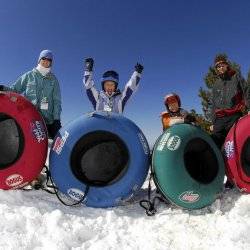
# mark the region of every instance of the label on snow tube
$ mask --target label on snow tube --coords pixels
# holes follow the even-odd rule
[[[138,136],[141,143],[143,147],[144,152],[146,155],[149,154],[149,148],[146,140],[144,136],[144,135],[141,134],[143,133],[138,133]]]
[[[170,133],[164,133],[164,134],[159,142],[157,146],[157,149],[155,150],[162,151],[163,150],[170,136]]]
[[[8,176],[5,181],[6,185],[10,187],[14,187],[20,185],[23,181],[23,177],[21,175],[17,174],[13,174],[13,175]]]
[[[47,139],[46,132],[44,125],[42,121],[37,120],[32,122],[31,123],[31,127],[32,133],[36,139],[38,143],[40,143],[46,139]]]
[[[70,134],[66,131],[65,131],[63,136],[61,137],[57,137],[55,140],[55,142],[52,150],[56,152],[58,155],[62,153],[61,152],[64,146],[65,142],[66,142],[69,135]]]
[[[167,145],[167,149],[171,150],[169,151],[174,151],[178,149],[181,143],[181,138],[177,135],[172,135],[172,137],[170,133],[167,133],[163,135],[159,143],[158,142],[157,150],[159,151],[163,151],[163,150],[165,146],[166,145]]]
[[[188,203],[192,203],[196,202],[200,199],[200,195],[199,194],[192,191],[186,191],[180,195],[179,198],[182,201]]]
[[[174,135],[170,137],[167,142],[167,148],[172,151],[174,151],[178,149],[181,143],[181,138],[179,136],[175,135]]]
[[[84,192],[81,191],[81,190],[74,188],[69,188],[67,192],[70,197],[75,200],[78,201],[82,200],[84,196]]]

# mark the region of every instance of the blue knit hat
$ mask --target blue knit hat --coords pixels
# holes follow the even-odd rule
[[[116,90],[118,85],[119,79],[119,75],[116,71],[110,70],[111,71],[107,71],[103,74],[102,79],[102,88],[104,91],[104,83],[107,81],[112,81],[116,84],[115,85]]]
[[[51,50],[45,50],[41,51],[41,52],[39,56],[39,57],[38,61],[39,63],[42,58],[46,58],[52,60],[53,62],[53,54]]]

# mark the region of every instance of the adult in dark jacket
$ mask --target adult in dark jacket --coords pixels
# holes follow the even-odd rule
[[[243,112],[247,108],[249,111],[250,107],[250,89],[248,85],[242,76],[231,68],[227,60],[223,57],[215,57],[215,68],[219,78],[215,82],[212,91],[212,96],[211,100],[212,106],[212,121],[213,125],[211,127],[212,133],[212,137],[218,146],[220,148],[221,148],[228,133],[230,129],[237,120],[242,116]]]
[[[213,125],[211,127],[212,137],[219,148],[223,146],[226,137],[229,131],[235,122],[243,115],[243,111],[247,109],[248,111],[250,108],[250,89],[247,83],[241,75],[233,70],[227,60],[223,57],[215,57],[215,68],[219,78],[215,82],[212,91],[212,96],[211,100],[212,106],[212,121]],[[231,188],[232,184],[230,182],[226,182],[226,187]]]

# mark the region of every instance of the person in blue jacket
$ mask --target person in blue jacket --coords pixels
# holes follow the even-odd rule
[[[60,118],[62,108],[61,107],[61,94],[59,84],[57,79],[51,71],[53,60],[53,56],[52,51],[48,50],[43,50],[40,54],[38,59],[38,63],[37,67],[19,77],[15,83],[11,87],[7,87],[3,85],[0,85],[0,90],[5,91],[13,91],[23,95],[25,97],[34,105],[44,118],[47,128],[49,137],[53,139],[58,131],[61,127],[61,123]]]
[[[83,83],[86,89],[87,95],[93,106],[96,111],[104,111],[118,113],[123,113],[126,104],[128,100],[138,88],[138,84],[140,80],[143,69],[143,65],[136,63],[135,70],[130,79],[127,83],[122,93],[118,88],[119,78],[118,72],[112,70],[106,71],[103,75],[101,83],[102,85],[102,90],[99,92],[95,87],[93,79],[93,68],[94,62],[93,58],[86,58],[85,61],[85,69]]]

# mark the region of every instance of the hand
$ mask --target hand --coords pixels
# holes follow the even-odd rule
[[[250,115],[250,111],[249,110],[247,114]],[[1,86],[1,85],[0,84],[0,86]]]
[[[143,73],[142,72],[144,68],[141,64],[137,63],[135,66],[135,71],[139,73]]]
[[[195,123],[196,121],[196,120],[195,116],[191,115],[192,114],[187,114],[184,119],[185,124],[186,123],[190,123],[188,124],[192,123]]]
[[[213,125],[212,124],[209,128],[211,132],[212,132],[214,128],[213,129]]]
[[[48,129],[48,134],[49,138],[54,139],[59,130],[60,130],[61,126],[61,121],[59,120],[54,120],[52,124],[46,126],[49,126],[47,127]]]
[[[91,72],[93,69],[94,62],[93,58],[86,58],[85,61],[85,71],[87,71]]]
[[[62,126],[61,125],[61,121],[59,120],[54,120],[53,125],[54,128],[57,132]]]

